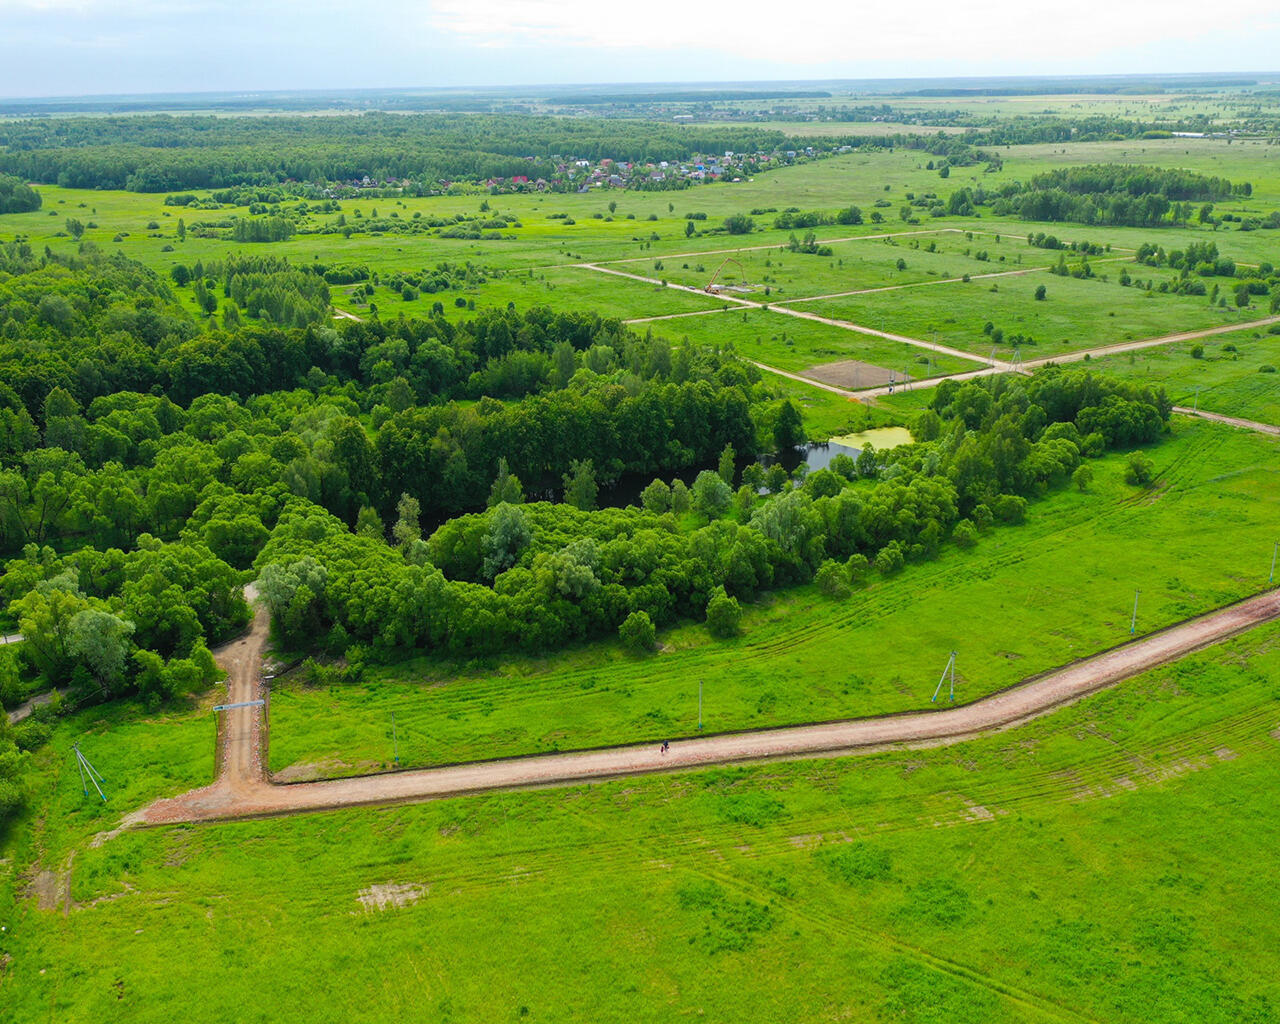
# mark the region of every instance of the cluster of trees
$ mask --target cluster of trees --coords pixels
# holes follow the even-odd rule
[[[206,688],[218,674],[207,646],[229,638],[248,624],[250,612],[242,594],[240,574],[194,539],[168,543],[144,535],[132,550],[84,548],[61,558],[49,546],[28,545],[20,557],[9,561],[0,582],[0,593],[25,638],[20,652],[51,684],[69,686],[80,694],[109,698],[136,691],[151,703]]]
[[[28,185],[22,179],[0,174],[0,214],[30,212],[39,209],[42,203],[39,193]]]
[[[863,223],[863,216],[860,207],[852,205],[831,213],[820,211],[801,211],[796,208],[789,208],[780,213],[774,220],[774,229],[785,230],[816,227],[835,224],[844,225],[857,225]]]
[[[1233,196],[1248,196],[1253,191],[1251,185],[1176,169],[1120,165],[1093,165],[1058,169],[1034,176],[1028,184],[1011,183],[994,194],[990,202],[995,213],[1029,220],[1062,221],[1104,225],[1149,226],[1187,223],[1205,207],[1200,205]]]
[[[254,242],[273,242],[287,240],[293,236],[295,229],[294,220],[285,216],[263,216],[261,217],[236,218],[229,232],[226,236],[229,240],[241,243]]]
[[[1225,304],[1227,296],[1220,296],[1221,285],[1215,282],[1210,293],[1202,278],[1235,278],[1235,283],[1226,286],[1232,292],[1236,306],[1242,308],[1250,305],[1254,297],[1271,295],[1270,310],[1275,313],[1280,307],[1280,279],[1270,261],[1263,261],[1254,267],[1238,264],[1230,257],[1220,254],[1216,242],[1191,242],[1185,250],[1174,249],[1167,252],[1159,244],[1143,243],[1138,248],[1133,262],[1154,267],[1166,266],[1181,272],[1173,282],[1161,282],[1159,290],[1192,295],[1210,295],[1211,301]],[[1121,275],[1121,283],[1127,285],[1130,281],[1127,271]]]
[[[372,534],[353,535],[340,520],[317,509],[286,511],[257,559],[265,596],[291,643],[323,636],[330,651],[385,652],[408,647],[472,654],[513,648],[551,649],[594,635],[616,633],[642,647],[654,627],[682,617],[705,618],[716,633],[733,632],[740,604],[766,589],[815,581],[828,593],[844,594],[870,571],[891,574],[908,562],[933,557],[948,539],[969,547],[997,522],[1018,523],[1037,494],[1075,479],[1086,460],[1114,448],[1151,442],[1163,431],[1171,405],[1162,393],[1111,382],[1084,372],[1049,370],[1033,378],[944,383],[916,427],[920,443],[881,456],[869,449],[856,461],[845,456],[796,482],[752,464],[737,489],[732,449],[721,454],[719,469],[702,471],[691,487],[654,480],[636,508],[591,510],[579,491],[574,503],[521,505],[505,462],[492,480],[488,511],[450,519],[423,541],[416,522],[420,502],[408,496],[398,506],[397,551]]]
[[[806,231],[803,240],[798,239],[794,233],[790,234],[787,248],[790,252],[823,256],[831,256],[833,252],[832,247],[825,245],[820,245],[817,241],[815,232],[811,229]]]
[[[429,319],[328,323],[325,274],[272,257],[242,256],[174,268],[172,283],[120,256],[105,257],[82,245],[82,257],[39,256],[23,243],[0,244],[0,285],[0,376],[33,420],[39,422],[47,395],[59,386],[86,409],[96,398],[120,391],[161,393],[183,407],[202,394],[223,393],[244,397],[303,386],[316,390],[353,386],[352,399],[364,414],[384,405],[383,418],[410,406],[452,398],[519,397],[564,385],[578,372],[680,382],[712,378],[722,366],[719,357],[628,330],[618,322],[590,314],[554,313],[544,308],[487,312],[459,325],[444,319],[442,304]],[[401,279],[406,288],[412,278],[425,288],[474,279],[472,266],[446,265]],[[211,312],[222,295],[222,320],[195,320],[175,299],[174,285],[192,288],[198,304]],[[242,325],[241,312],[278,326]]]

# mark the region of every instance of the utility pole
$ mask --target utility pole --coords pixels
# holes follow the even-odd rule
[[[936,703],[939,694],[943,684],[950,676],[950,687],[949,700],[954,702],[954,670],[957,653],[954,649],[950,654],[949,659],[940,678],[931,701]]]
[[[1140,593],[1140,589],[1135,592],[1135,598],[1132,618],[1131,621],[1131,636],[1135,634],[1136,630],[1136,617],[1138,606],[1138,601]]]
[[[72,747],[79,768],[82,781],[82,787],[85,797],[88,793],[86,779],[93,784],[103,803],[107,802],[98,781],[105,782],[104,778],[100,775],[83,754],[76,743]]]

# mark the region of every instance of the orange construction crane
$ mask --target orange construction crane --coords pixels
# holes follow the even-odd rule
[[[726,257],[717,269],[710,280],[704,288],[704,291],[711,294],[717,294],[726,287],[716,283],[726,265],[732,263],[738,270],[741,276],[741,282],[745,287],[746,283],[746,276],[742,266],[737,260],[731,257]]]

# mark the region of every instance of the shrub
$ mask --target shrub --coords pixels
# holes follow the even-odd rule
[[[1019,495],[999,495],[995,501],[994,514],[999,520],[1008,524],[1018,524],[1024,522],[1027,505],[1027,500]]]
[[[706,611],[706,620],[707,626],[712,635],[721,638],[733,637],[739,632],[742,614],[740,605],[737,599],[726,594],[724,586],[713,589]]]
[[[1087,491],[1093,479],[1093,469],[1085,463],[1076,468],[1071,478],[1079,491],[1083,492]]]
[[[1041,284],[1036,289],[1034,295],[1035,300],[1042,301],[1046,299],[1047,293],[1046,285]]]
[[[1190,350],[1190,356],[1194,359],[1202,359],[1204,355],[1204,347],[1200,344],[1195,344]]]
[[[619,627],[619,636],[625,646],[632,650],[640,652],[647,652],[653,649],[656,643],[656,631],[653,623],[648,613],[642,610],[631,612]]]
[[[839,599],[849,596],[850,591],[848,569],[841,563],[828,559],[822,563],[815,576],[815,581],[821,593],[828,597]]]
[[[52,733],[51,727],[44,722],[28,718],[15,726],[13,730],[13,739],[20,751],[33,751],[47,743],[51,737]]]
[[[966,549],[974,547],[978,540],[978,531],[972,520],[964,519],[956,523],[952,535],[953,540],[962,548]]]
[[[855,553],[849,557],[846,563],[846,572],[851,585],[862,582],[870,568],[870,564],[866,556],[860,553]]]
[[[861,842],[853,842],[818,851],[817,858],[830,875],[840,882],[851,885],[861,882],[888,879],[891,872],[891,862],[887,853]]]
[[[1142,451],[1135,451],[1130,454],[1126,463],[1125,481],[1133,486],[1145,486],[1150,483],[1154,475],[1154,465],[1151,459]]]
[[[890,541],[877,555],[875,561],[875,568],[883,575],[890,575],[900,570],[905,563],[904,553],[897,541]]]

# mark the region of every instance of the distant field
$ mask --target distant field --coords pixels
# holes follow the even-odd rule
[[[716,732],[925,707],[949,650],[959,646],[960,699],[967,700],[1126,639],[1134,589],[1141,589],[1140,628],[1154,629],[1256,591],[1265,581],[1280,499],[1276,441],[1211,424],[1178,420],[1171,439],[1151,449],[1159,475],[1152,491],[1137,491],[1123,482],[1121,456],[1100,463],[1090,493],[1063,490],[1035,505],[1025,526],[996,529],[971,552],[954,552],[857,591],[846,602],[831,602],[806,588],[750,609],[742,638],[727,645],[709,640],[702,625],[686,625],[660,635],[667,649],[656,657],[636,659],[614,644],[597,644],[549,659],[514,658],[464,666],[425,658],[373,671],[367,683],[322,689],[281,683],[272,697],[271,768],[306,765],[308,774],[347,774],[379,768],[391,759],[391,713],[396,713],[401,764],[425,764],[688,735],[697,725],[697,681],[703,680],[706,727]]]
[[[1280,903],[1272,879],[1280,868],[1280,832],[1270,806],[1280,778],[1275,755],[1280,629],[1269,627],[1157,670],[1012,732],[949,748],[689,773],[560,790],[499,794],[414,806],[125,833],[96,848],[86,843],[97,825],[65,815],[81,801],[77,780],[61,773],[55,813],[41,814],[31,833],[55,870],[74,844],[69,909],[37,910],[33,899],[4,905],[6,969],[0,990],[12,1019],[170,1021],[174,1004],[195,1024],[254,1014],[270,993],[270,1019],[284,1023],[420,1016],[452,1022],[665,1020],[685,1012],[744,1022],[824,1019],[989,1022],[1104,1020],[1116,1024],[1185,1020],[1206,1024],[1266,1021],[1280,999],[1271,953],[1280,941]],[[123,721],[91,751],[146,743],[140,724]],[[45,778],[76,730],[61,725],[53,750],[41,755]],[[28,861],[0,865],[8,881]]]
[[[69,253],[78,248],[63,226],[71,215],[90,225],[83,241],[141,260],[164,274],[175,264],[219,259],[236,252],[277,255],[299,263],[362,263],[383,277],[372,298],[382,316],[423,315],[438,301],[452,320],[472,315],[465,302],[478,309],[545,304],[557,309],[595,308],[605,315],[631,318],[706,308],[698,297],[663,294],[571,268],[575,263],[629,260],[622,270],[701,288],[730,253],[743,266],[726,265],[724,279],[753,285],[750,297],[777,303],[861,289],[919,285],[831,308],[862,323],[908,335],[933,337],[979,354],[991,351],[971,334],[1001,313],[1005,333],[1031,334],[1045,347],[1074,348],[1086,331],[1117,340],[1204,325],[1214,318],[1192,300],[1186,310],[1162,295],[1147,307],[1116,293],[1074,292],[1072,282],[1050,282],[1056,301],[1034,308],[1006,297],[1042,275],[993,279],[976,299],[981,275],[1051,265],[1057,254],[1027,246],[1021,236],[1038,231],[1111,246],[1116,257],[1150,241],[1171,249],[1211,238],[1224,253],[1244,263],[1276,260],[1274,232],[1210,231],[1206,228],[1142,229],[1020,222],[991,216],[933,219],[917,210],[918,225],[903,223],[899,212],[909,194],[947,196],[960,187],[992,189],[1048,169],[1100,160],[1172,165],[1254,183],[1254,197],[1218,204],[1218,212],[1263,215],[1280,205],[1280,152],[1252,140],[1129,140],[1122,142],[1012,147],[1000,152],[1003,168],[959,167],[945,180],[926,166],[931,157],[923,151],[853,153],[760,173],[750,180],[699,186],[678,192],[593,191],[587,194],[470,195],[342,201],[342,213],[352,227],[395,212],[401,220],[478,213],[482,203],[520,220],[498,239],[477,241],[402,234],[298,234],[289,241],[245,246],[218,239],[177,238],[177,222],[213,221],[244,210],[201,211],[163,205],[163,195],[40,188],[46,207],[34,213],[0,216],[0,238],[25,237],[34,247]],[[891,240],[836,243],[831,258],[778,252],[792,233],[771,228],[781,208],[833,211],[851,204],[861,206],[866,222],[859,226],[828,225],[814,230],[820,240],[904,232],[938,232]],[[404,300],[384,283],[398,273],[469,261],[490,273],[485,285]],[[720,226],[727,215],[753,212],[757,230],[742,236],[702,232]],[[333,287],[334,304],[363,317],[369,308],[352,304],[343,287]],[[1094,100],[1052,97],[1054,109],[1078,112]],[[1096,102],[1138,111],[1141,99],[1101,97]],[[966,274],[975,278],[963,293],[937,281]],[[309,226],[336,225],[337,214],[316,214]],[[1120,264],[1094,261],[1098,273],[1117,275]],[[1018,97],[999,102],[1022,111],[1035,106]],[[1102,326],[1101,319],[1113,312],[1122,324]],[[1162,273],[1143,269],[1134,276],[1161,278]],[[883,224],[869,223],[872,212],[883,214]],[[194,310],[190,289],[178,292]]]

